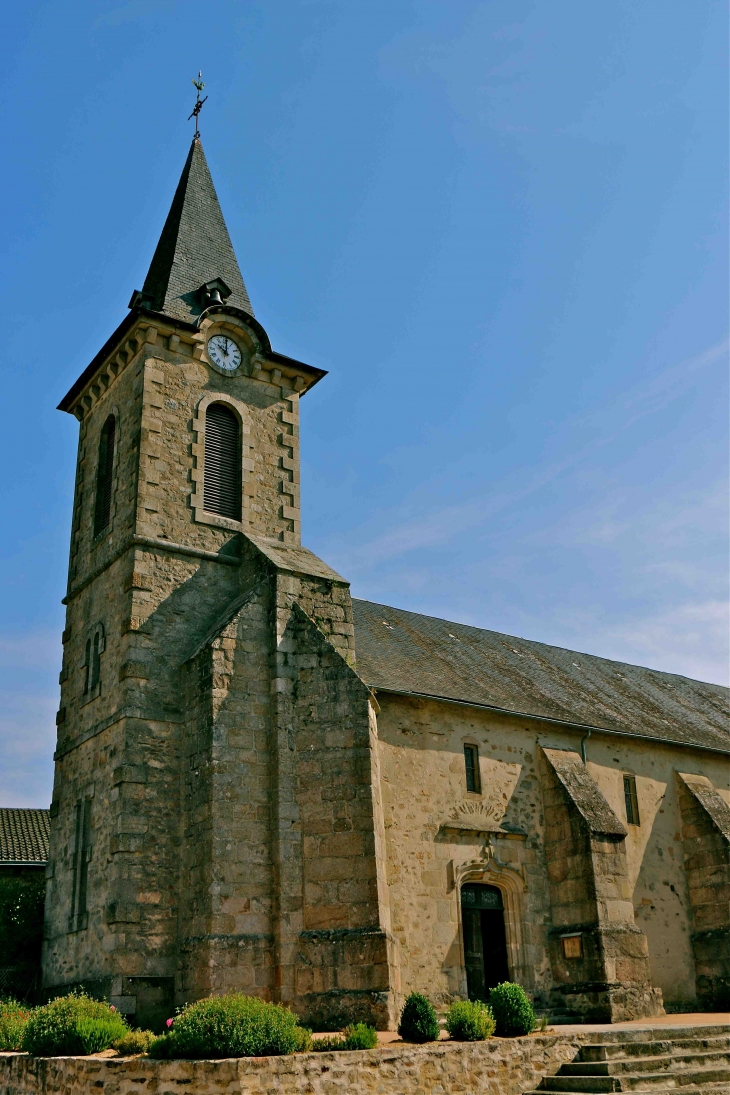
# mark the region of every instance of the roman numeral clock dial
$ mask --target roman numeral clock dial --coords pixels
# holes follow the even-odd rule
[[[206,345],[209,358],[218,368],[228,372],[234,372],[241,364],[241,351],[235,342],[230,338],[220,333],[211,337]]]

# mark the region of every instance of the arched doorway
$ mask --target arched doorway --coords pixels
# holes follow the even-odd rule
[[[509,979],[503,902],[501,891],[495,886],[466,882],[461,888],[461,903],[468,998],[484,1000],[488,997],[489,989],[501,982]]]

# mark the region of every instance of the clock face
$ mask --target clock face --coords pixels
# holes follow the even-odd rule
[[[241,365],[241,351],[235,342],[230,338],[221,334],[216,334],[210,338],[207,344],[207,351],[211,360],[218,368],[230,372],[234,371]]]

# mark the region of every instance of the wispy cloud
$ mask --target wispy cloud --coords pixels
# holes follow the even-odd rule
[[[344,565],[357,572],[409,552],[444,545],[457,536],[484,523],[497,514],[538,492],[561,476],[583,464],[598,450],[611,444],[639,421],[662,410],[689,390],[703,370],[727,356],[730,342],[726,339],[696,355],[664,370],[647,383],[632,387],[618,399],[587,414],[566,419],[561,429],[563,435],[586,428],[595,430],[592,440],[562,459],[553,461],[532,474],[520,485],[515,475],[499,489],[484,494],[478,499],[464,504],[434,509],[425,516],[398,524],[364,543],[346,550]]]
[[[634,651],[633,661],[702,680],[730,684],[727,653],[728,639],[728,606],[726,601],[716,600],[682,605],[638,619],[632,620],[630,626],[609,628],[602,631],[602,642],[606,656],[616,656],[612,650],[621,650],[621,655],[626,661],[626,652]]]

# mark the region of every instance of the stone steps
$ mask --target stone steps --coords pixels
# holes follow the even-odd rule
[[[730,1052],[730,1034],[714,1037],[704,1037],[681,1039],[665,1039],[642,1042],[610,1043],[583,1046],[581,1052],[581,1059],[587,1062],[596,1061],[605,1061],[626,1056],[635,1057],[677,1053],[682,1054],[698,1052]]]
[[[631,1089],[631,1095],[657,1095],[662,1092],[671,1093],[678,1095],[730,1095],[730,1079],[719,1081],[708,1077],[693,1083],[681,1084],[668,1083],[666,1076],[662,1085],[656,1085],[648,1087],[636,1087]],[[598,1089],[587,1084],[578,1088],[569,1088],[570,1095],[600,1095],[606,1089]],[[525,1095],[546,1095],[546,1091],[553,1090],[542,1087],[525,1093]],[[622,1090],[616,1087],[609,1089],[613,1092]]]
[[[582,1046],[572,1062],[563,1064],[556,1075],[544,1077],[538,1089],[525,1095],[545,1095],[549,1093],[565,1093],[569,1095],[605,1095],[616,1092],[630,1092],[634,1095],[658,1095],[675,1092],[679,1095],[730,1095],[730,1026],[666,1029],[645,1029],[596,1031],[595,1042]]]
[[[691,1026],[672,1026],[652,1027],[648,1020],[646,1026],[629,1027],[610,1027],[598,1028],[593,1035],[593,1044],[610,1044],[648,1043],[666,1041],[675,1044],[683,1040],[691,1039],[714,1038],[730,1035],[730,1024],[714,1024]],[[587,1029],[583,1025],[582,1030]]]
[[[613,1057],[608,1060],[584,1060],[567,1064],[562,1067],[561,1074],[570,1075],[616,1075],[624,1073],[638,1073],[644,1071],[672,1071],[676,1069],[687,1069],[693,1066],[702,1068],[714,1065],[725,1066],[728,1061],[728,1049],[715,1050],[676,1054],[670,1053],[666,1055],[634,1054],[628,1057]]]
[[[721,1067],[710,1067],[677,1071],[663,1070],[656,1072],[626,1073],[621,1075],[599,1076],[580,1074],[566,1075],[562,1069],[558,1075],[544,1078],[541,1085],[541,1091],[592,1093],[598,1095],[602,1093],[668,1090],[674,1090],[691,1084],[698,1085],[714,1084],[726,1082],[730,1085],[730,1064],[725,1064]]]

